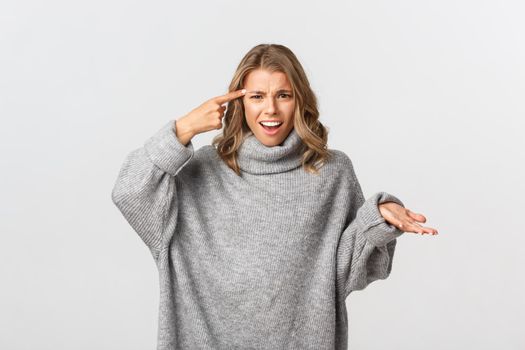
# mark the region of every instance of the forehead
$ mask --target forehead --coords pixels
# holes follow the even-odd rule
[[[274,89],[291,89],[290,83],[285,73],[281,72],[272,72],[265,70],[254,70],[247,75],[245,79],[245,87],[259,90]]]

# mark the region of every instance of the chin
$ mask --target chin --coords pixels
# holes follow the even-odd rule
[[[284,131],[286,132],[280,133],[275,134],[277,135],[268,135],[263,132],[259,132],[255,133],[254,134],[261,143],[268,147],[279,145],[281,145],[286,139],[289,133],[289,132]]]
[[[268,140],[262,139],[258,137],[259,141],[263,144],[268,147],[272,147],[275,146],[280,145],[284,142],[285,138],[281,139],[276,139]]]

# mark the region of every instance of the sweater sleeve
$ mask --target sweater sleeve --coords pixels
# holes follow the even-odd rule
[[[129,224],[137,233],[154,255],[169,243],[175,228],[177,212],[176,189],[175,178],[177,173],[193,158],[194,150],[191,140],[185,147],[175,135],[176,122],[172,120],[165,125],[144,143],[143,147],[131,151],[124,160],[111,194],[112,200]]]
[[[375,280],[387,278],[391,271],[394,252],[396,244],[396,238],[403,234],[401,230],[385,221],[378,208],[379,204],[390,201],[395,202],[404,207],[403,203],[396,197],[386,192],[377,192],[365,202],[362,190],[351,165],[350,167],[353,186],[351,203],[347,221],[348,224],[340,236],[337,251],[336,263],[337,269],[337,288],[344,300],[352,291],[361,290]]]

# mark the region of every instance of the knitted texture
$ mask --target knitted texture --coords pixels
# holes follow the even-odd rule
[[[159,272],[160,296],[157,349],[347,349],[348,335],[348,320],[345,300],[352,291],[362,290],[373,281],[387,278],[391,272],[396,240],[403,232],[386,222],[378,210],[378,204],[392,201],[404,206],[398,198],[385,192],[379,192],[365,200],[350,159],[343,151],[329,149],[333,156],[315,175],[303,170],[299,151],[302,141],[294,128],[281,145],[266,147],[253,134],[245,138],[238,152],[238,161],[243,173],[239,176],[223,162],[212,145],[206,145],[195,151],[191,140],[185,147],[176,136],[176,122],[171,120],[144,143],[143,147],[131,151],[124,160],[112,192],[112,200],[129,224],[147,246],[153,257]]]

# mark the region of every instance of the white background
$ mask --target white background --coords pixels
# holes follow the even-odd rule
[[[329,147],[345,151],[351,157],[366,197],[381,189],[399,197],[408,208],[428,216],[427,225],[439,230],[439,236],[405,234],[399,238],[391,276],[349,296],[349,349],[523,349],[524,279],[524,177],[525,7],[521,1],[326,1],[322,2],[242,1],[174,2],[162,1],[8,1],[0,4],[0,113],[1,117],[0,246],[0,349],[155,349],[159,294],[157,270],[149,251],[113,205],[110,194],[125,155],[148,138],[170,119],[181,116],[211,97],[225,93],[236,66],[247,51],[259,43],[285,44],[300,58],[319,100],[322,121],[329,129]],[[194,137],[196,149],[208,143],[219,130]]]

